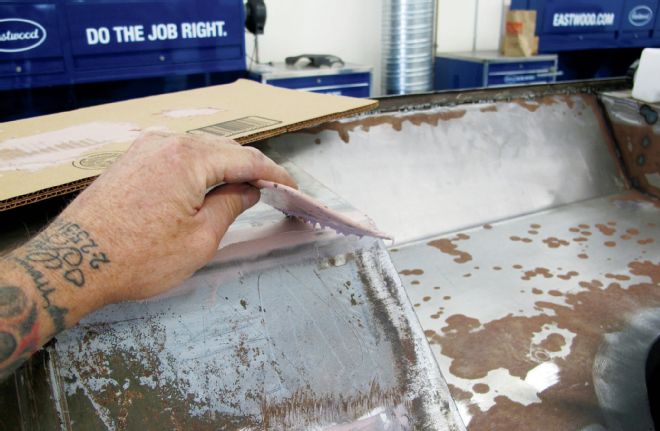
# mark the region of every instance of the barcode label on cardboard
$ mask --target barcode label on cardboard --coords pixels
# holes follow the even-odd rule
[[[220,123],[189,131],[189,133],[207,133],[219,136],[223,136],[227,137],[246,132],[258,130],[270,126],[280,123],[282,122],[258,116],[249,116]]]

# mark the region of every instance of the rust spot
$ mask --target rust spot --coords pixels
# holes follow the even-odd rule
[[[471,277],[472,274],[470,273],[466,273],[462,275],[464,276],[462,277],[466,278]]]
[[[603,224],[596,224],[595,226],[602,234],[608,236],[612,236],[615,232],[616,234],[616,229]]]
[[[418,285],[420,284],[419,280],[413,280],[411,283],[411,285]]]
[[[496,105],[491,105],[484,107],[480,108],[480,112],[485,112],[483,113],[490,112],[495,112],[498,110]]]
[[[443,300],[450,300],[451,298],[451,296],[445,296],[444,295]]]
[[[540,229],[541,227],[541,225],[537,224],[532,224],[529,226],[533,229]]]
[[[493,270],[498,271],[500,271],[502,268],[499,266],[495,266],[494,265]]]
[[[559,352],[566,343],[565,338],[560,334],[552,333],[542,341],[538,346],[550,352]]]
[[[600,289],[603,285],[600,281],[596,280],[591,280],[593,281],[580,281],[578,284],[582,287],[587,289],[594,290]]]
[[[420,275],[424,274],[424,271],[421,269],[407,269],[399,272],[399,274],[406,276],[411,275]]]
[[[588,259],[589,256],[585,253],[581,253],[577,255],[578,258],[583,259]]]
[[[518,264],[515,264],[511,266],[515,269],[521,269],[523,268],[522,265]]]
[[[607,273],[605,276],[606,278],[613,279],[620,281],[625,281],[630,280],[630,277],[626,275],[618,274]]]
[[[577,237],[579,238],[574,238],[573,241],[576,242],[584,242],[588,241],[588,238],[582,237]]]
[[[652,238],[646,238],[648,239],[638,240],[637,242],[638,244],[643,245],[650,244],[654,242],[654,239]]]
[[[436,248],[442,252],[451,256],[455,256],[454,261],[457,263],[463,264],[468,262],[472,260],[472,257],[469,253],[459,250],[456,244],[453,242],[467,239],[470,237],[464,234],[459,234],[458,236],[452,239],[440,239],[431,241],[427,244],[430,246]]]
[[[557,297],[558,296],[562,296],[562,293],[560,291],[556,290],[549,290],[548,293],[549,295]]]
[[[316,145],[320,145],[321,144],[321,140],[320,138],[316,138],[314,141],[314,142]]]
[[[607,221],[607,224],[611,226],[616,226],[616,221],[614,221],[610,220],[612,221]]]
[[[529,229],[528,234],[533,235],[537,235],[539,232],[536,230],[530,230]]]
[[[568,246],[569,242],[565,240],[554,237],[548,237],[541,242],[545,243],[549,248],[558,248],[562,246]]]
[[[485,229],[491,229],[494,227],[490,224],[484,224],[483,227]]]
[[[545,278],[552,278],[553,276],[549,269],[541,267],[537,267],[533,270],[525,271],[524,275],[520,278],[523,280],[527,280],[526,281],[530,280],[538,275],[540,275],[544,277]]]
[[[604,242],[604,245],[608,247],[614,247],[616,246],[616,242],[612,241],[608,241]]]
[[[635,236],[639,234],[639,230],[634,228],[631,228],[626,230],[626,233],[632,236]]]
[[[426,337],[431,337],[437,334],[436,333],[434,330],[425,330],[424,333]]]
[[[540,108],[541,104],[537,103],[531,103],[527,101],[522,99],[517,99],[519,100],[514,100],[513,102],[525,109],[531,112],[535,112]]]
[[[425,302],[427,302],[431,300],[431,297],[429,296],[425,296],[421,299]]]
[[[580,233],[584,236],[590,236],[593,234],[589,231],[583,231]]]
[[[571,95],[562,95],[560,96],[559,96],[563,102],[567,105],[569,109],[574,109],[574,108],[576,104]]]
[[[388,124],[396,131],[402,131],[403,123],[408,122],[416,126],[423,124],[429,124],[436,127],[440,121],[447,121],[461,118],[466,114],[466,110],[460,109],[453,110],[431,113],[417,113],[405,115],[377,115],[344,122],[338,121],[334,121],[302,130],[301,132],[306,133],[316,134],[322,131],[329,130],[336,131],[343,142],[349,143],[350,139],[349,133],[359,127],[364,131],[369,131],[371,127]]]
[[[589,225],[585,224],[580,224],[577,226],[581,229],[589,229],[590,227]]]
[[[532,288],[532,290],[531,290],[533,294],[539,295],[543,293],[544,292],[540,289],[536,288]]]
[[[472,388],[475,393],[477,393],[484,394],[489,392],[490,388],[487,384],[479,383],[477,384],[475,384]]]
[[[575,271],[570,271],[565,274],[562,275],[558,275],[557,277],[563,280],[570,280],[571,278],[579,275],[579,273]]]
[[[571,227],[570,229],[569,227],[569,231],[575,233],[581,232],[580,231],[580,229],[575,227]]]

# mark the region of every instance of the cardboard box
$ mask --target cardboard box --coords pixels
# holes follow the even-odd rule
[[[507,57],[530,57],[535,55],[538,53],[539,39],[536,35],[532,38],[522,38],[519,36],[510,36],[506,35],[503,37],[502,50],[502,54]]]
[[[277,88],[246,80],[240,80],[230,84],[155,96],[0,124],[0,212],[48,198],[83,189],[125,151],[141,131],[152,129],[223,136],[227,136],[243,144],[260,140],[353,114],[374,109],[378,105],[375,101]]]
[[[535,36],[536,28],[536,10],[509,10],[506,15],[505,32],[502,43],[502,55],[510,57],[529,57],[538,53],[539,39]]]

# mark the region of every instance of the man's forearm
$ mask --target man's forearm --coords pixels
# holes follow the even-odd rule
[[[90,286],[99,282],[100,276],[111,263],[108,255],[87,230],[77,223],[63,219],[57,219],[54,223],[26,244],[3,257],[0,263],[0,379],[7,377],[26,359],[57,333],[75,324],[85,315],[105,304],[100,289]]]

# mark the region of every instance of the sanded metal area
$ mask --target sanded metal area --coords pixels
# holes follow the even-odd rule
[[[157,300],[119,304],[106,308],[84,319],[79,325],[57,336],[57,341],[51,349],[52,367],[58,379],[56,402],[68,413],[64,429],[130,429],[255,429],[404,430],[419,429],[460,430],[464,427],[383,243],[373,239],[340,236],[328,230],[319,231],[304,223],[284,219],[282,214],[260,203],[233,225],[216,259],[168,296]],[[322,199],[334,208],[345,211],[350,207],[290,165],[303,190]]]
[[[392,256],[444,375],[470,430],[514,429],[523,424],[534,424],[535,429],[577,429],[596,424],[615,430],[605,414],[608,406],[601,406],[594,385],[593,373],[602,361],[595,358],[608,334],[624,330],[633,316],[647,308],[660,306],[660,205],[634,192],[562,206],[545,212],[490,224],[393,249]],[[644,400],[646,390],[643,385],[636,388]]]
[[[449,232],[475,225],[624,190],[624,182],[613,158],[614,146],[595,95],[578,94],[574,95],[548,95],[534,99],[472,104],[388,113],[379,113],[327,124],[299,133],[286,135],[270,140],[268,147],[288,158],[359,209],[373,218],[381,229],[393,235],[398,242],[406,242],[443,232]]]

